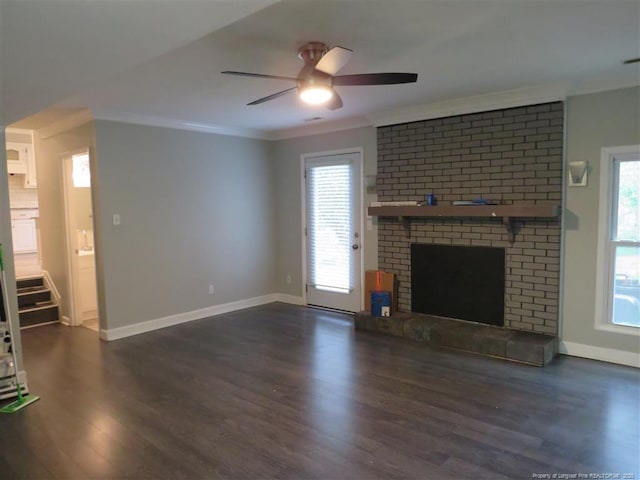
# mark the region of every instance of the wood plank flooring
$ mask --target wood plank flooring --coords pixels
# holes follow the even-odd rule
[[[213,479],[217,478],[332,479],[480,479],[530,478],[543,473],[631,474],[639,480],[640,370],[562,356],[543,369],[468,354],[433,349],[412,342],[353,330],[351,316],[276,303],[106,343],[90,330],[53,325],[21,332],[31,391],[42,399],[19,413],[0,417],[0,479]]]

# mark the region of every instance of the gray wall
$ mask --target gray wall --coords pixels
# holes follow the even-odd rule
[[[97,223],[98,276],[103,275],[101,315],[107,321],[101,325],[109,329],[275,292],[275,219],[272,163],[269,144],[264,141],[102,121],[96,121],[97,153],[96,184],[99,201],[93,205]],[[112,226],[112,217],[116,212],[121,218],[121,226]],[[215,284],[215,295],[208,295],[209,283]]]
[[[640,88],[629,88],[603,93],[572,97],[568,101],[567,134],[567,161],[588,160],[590,169],[587,188],[567,188],[565,218],[564,297],[562,337],[563,341],[611,349],[638,352],[640,348],[639,337],[594,330],[595,317],[596,261],[597,245],[601,148],[636,144],[640,144]]]
[[[35,139],[35,149],[38,185],[38,192],[40,212],[39,224],[42,249],[42,268],[49,273],[62,298],[62,315],[68,316],[70,303],[69,290],[69,279],[67,273],[67,253],[65,243],[65,223],[63,177],[63,158],[85,149],[93,149],[95,145],[95,136],[94,123],[90,122],[81,126],[51,137],[44,139],[36,132]]]
[[[274,142],[272,146],[272,154],[275,161],[274,165],[276,192],[276,221],[278,236],[277,255],[276,291],[300,297],[303,293],[302,265],[301,184],[301,154],[338,150],[355,147],[362,147],[364,152],[363,165],[363,175],[376,175],[377,164],[376,130],[373,126],[327,134],[308,136]],[[365,195],[363,203],[363,218],[365,225],[363,240],[364,269],[377,269],[377,226],[366,231],[366,207],[370,201],[375,200],[375,195]],[[286,275],[292,275],[291,285],[286,283]]]

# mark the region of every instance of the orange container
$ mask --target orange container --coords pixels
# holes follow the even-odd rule
[[[391,293],[391,313],[397,311],[397,287],[394,274],[392,273],[382,271],[366,270],[365,275],[364,302],[366,312],[367,311],[371,312],[371,293],[375,291],[378,292],[386,291]]]

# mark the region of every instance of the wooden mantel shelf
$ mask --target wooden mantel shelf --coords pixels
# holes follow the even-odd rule
[[[406,229],[407,238],[410,238],[411,217],[435,217],[446,218],[469,217],[501,218],[509,235],[509,242],[514,243],[513,219],[518,218],[557,218],[560,214],[560,206],[552,204],[517,205],[467,205],[455,206],[451,205],[441,206],[386,206],[368,207],[368,215],[382,217],[400,217]]]

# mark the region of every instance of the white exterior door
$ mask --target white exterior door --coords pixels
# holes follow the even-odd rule
[[[306,265],[306,292],[308,305],[318,306],[354,312],[361,310],[361,270],[362,258],[361,217],[361,152],[355,152],[316,156],[309,156],[304,158],[305,176]]]

